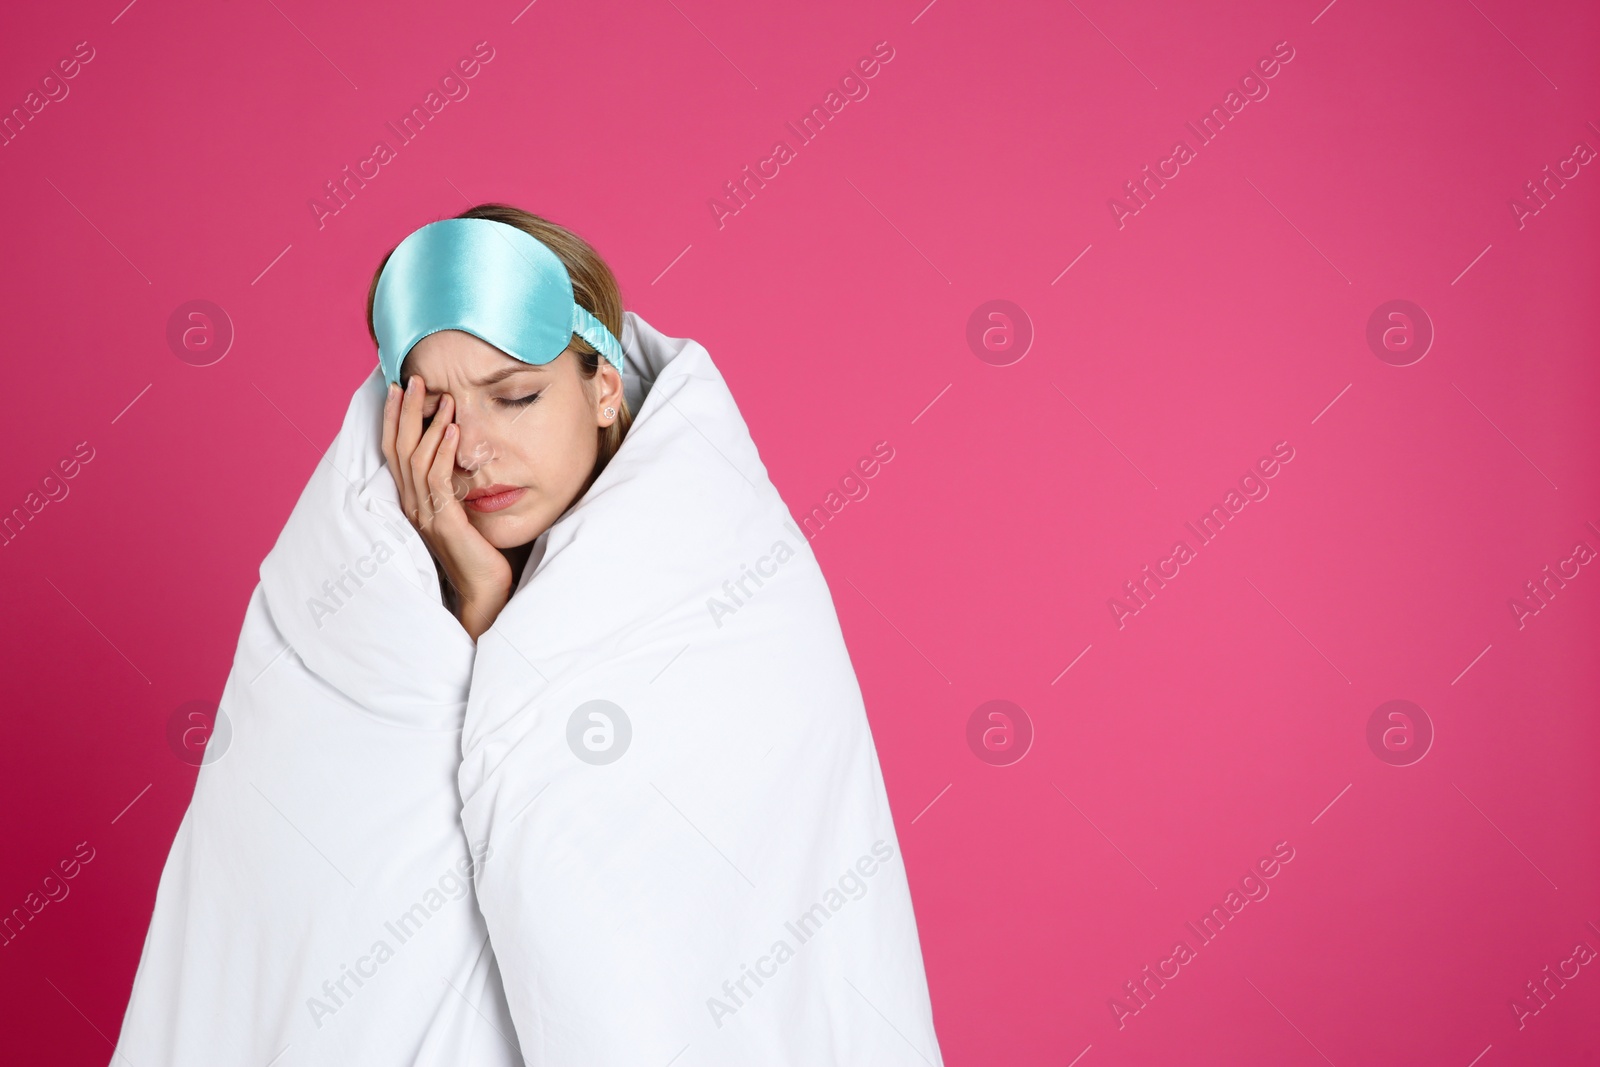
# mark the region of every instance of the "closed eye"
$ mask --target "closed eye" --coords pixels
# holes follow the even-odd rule
[[[533,403],[542,395],[543,390],[520,397],[513,398],[501,397],[496,398],[497,402],[507,406],[516,407],[524,407]]]

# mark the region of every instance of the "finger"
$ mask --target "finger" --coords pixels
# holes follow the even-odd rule
[[[460,437],[458,425],[452,422],[445,428],[433,463],[428,472],[427,480],[431,509],[435,519],[452,520],[461,507],[453,486],[453,474]]]
[[[423,525],[429,524],[440,503],[432,499],[428,484],[429,472],[436,458],[438,447],[446,427],[453,424],[453,400],[449,394],[442,394],[431,425],[422,435],[411,455],[409,467],[416,503]]]
[[[397,452],[404,456],[414,449],[422,433],[422,409],[426,395],[426,389],[420,375],[413,375],[405,384],[405,390],[399,416],[397,443]]]
[[[386,388],[386,395],[380,441],[386,463],[396,483],[397,491],[403,490],[403,482],[400,470],[400,466],[395,449],[395,441],[402,390],[395,384],[390,383]]]
[[[395,433],[397,426],[399,407],[397,401],[402,393],[396,384],[391,383],[386,386],[380,438],[380,444],[386,460],[392,465],[395,461]]]
[[[392,400],[386,399],[385,422],[385,433],[386,455],[397,489],[401,507],[408,519],[415,523],[415,497],[408,469],[409,457],[402,439],[401,428],[410,396],[405,386],[397,383],[391,387]]]
[[[413,375],[407,380],[398,413],[395,449],[401,472],[403,504],[409,517],[416,521],[417,498],[416,481],[413,477],[411,463],[414,451],[421,435],[422,407],[425,400],[425,388],[420,376]]]

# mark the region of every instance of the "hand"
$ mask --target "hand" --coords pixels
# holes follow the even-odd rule
[[[394,477],[403,509],[460,595],[460,619],[474,641],[486,631],[509,599],[512,585],[511,567],[506,557],[472,526],[454,489],[453,480],[460,428],[453,422],[453,397],[443,393],[430,426],[423,432],[421,424],[425,392],[421,378],[413,375],[404,393],[398,385],[389,385],[384,414],[382,449]]]

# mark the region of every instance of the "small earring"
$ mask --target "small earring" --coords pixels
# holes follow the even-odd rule
[[[613,418],[616,414],[616,409],[609,406],[605,408],[603,413],[605,418]]]

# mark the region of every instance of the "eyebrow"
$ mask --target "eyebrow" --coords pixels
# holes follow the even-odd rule
[[[482,387],[492,385],[502,381],[511,376],[527,371],[541,371],[546,369],[544,365],[524,364],[519,363],[506,366],[481,378],[468,378],[468,384]],[[437,391],[428,389],[429,394]]]
[[[468,379],[471,384],[482,386],[494,384],[514,375],[531,370],[541,370],[546,369],[541,365],[529,364],[518,362],[503,367],[498,371],[492,373],[480,379]]]

